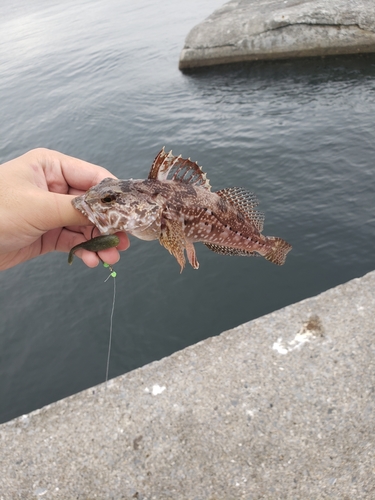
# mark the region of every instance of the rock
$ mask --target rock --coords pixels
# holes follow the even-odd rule
[[[183,69],[227,63],[257,60],[358,53],[375,52],[375,0],[231,0],[215,11],[205,20],[193,28],[187,36],[184,47],[180,55],[179,68]]]

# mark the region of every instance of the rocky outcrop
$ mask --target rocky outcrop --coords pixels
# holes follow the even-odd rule
[[[191,30],[187,37],[180,58],[179,65],[181,69],[244,61],[298,57],[375,52],[375,0],[231,0],[213,13],[205,20]]]

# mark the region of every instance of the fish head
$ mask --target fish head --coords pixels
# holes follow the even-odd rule
[[[105,179],[82,195],[72,200],[73,206],[85,215],[99,230],[103,234],[112,234],[119,231],[124,231],[145,240],[151,240],[159,238],[162,207],[153,198],[149,190],[142,189],[143,181],[139,180],[122,180],[110,178]]]

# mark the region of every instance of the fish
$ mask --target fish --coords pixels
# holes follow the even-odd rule
[[[292,249],[291,245],[281,238],[263,235],[264,214],[254,209],[259,203],[253,193],[242,187],[230,187],[213,192],[206,175],[198,163],[166,152],[164,147],[158,154],[153,162],[147,179],[124,180],[111,178],[106,178],[82,195],[73,199],[72,204],[94,224],[102,235],[110,235],[123,231],[145,241],[158,240],[176,259],[182,272],[186,263],[185,253],[189,264],[195,269],[199,268],[194,244],[201,242],[211,251],[221,255],[254,257],[260,256],[277,265],[283,265],[288,252]],[[116,246],[103,238],[100,245]],[[90,239],[84,248],[90,249]]]

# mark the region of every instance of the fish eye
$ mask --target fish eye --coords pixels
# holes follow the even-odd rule
[[[109,203],[115,200],[116,200],[116,195],[112,193],[108,193],[108,194],[101,198],[101,202],[105,203]]]

